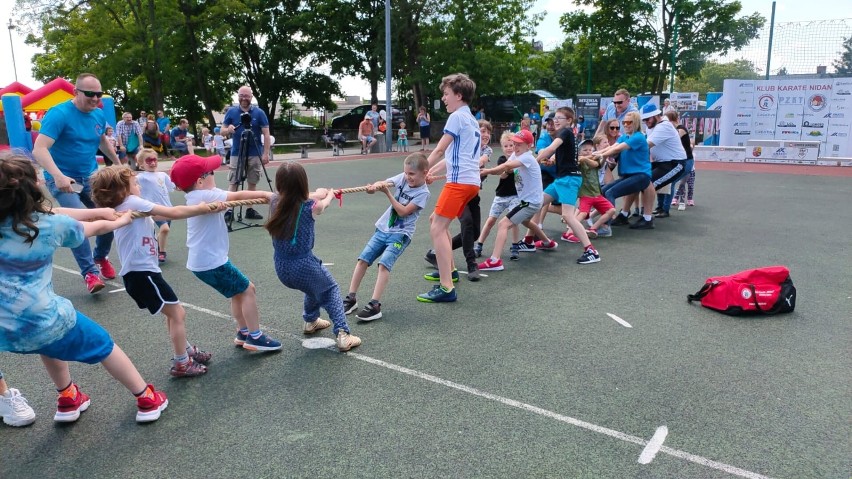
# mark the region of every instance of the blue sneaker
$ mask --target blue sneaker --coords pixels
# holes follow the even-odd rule
[[[597,236],[600,237],[612,237],[612,229],[606,226],[601,226],[597,231]]]
[[[418,295],[417,300],[423,302],[429,303],[448,302],[455,302],[457,299],[455,288],[448,292],[444,291],[440,285],[436,285],[429,292]]]
[[[246,340],[249,336],[248,334],[244,334],[238,330],[235,337],[234,342],[235,346],[242,347],[246,341]]]
[[[440,276],[438,271],[434,271],[434,272],[424,275],[424,279],[437,282],[440,281]],[[454,269],[452,273],[452,282],[455,283],[459,281],[459,274],[457,270],[458,269]]]
[[[255,351],[275,351],[279,350],[283,347],[280,342],[269,337],[264,332],[256,340],[250,335],[248,335],[242,347],[245,349]]]

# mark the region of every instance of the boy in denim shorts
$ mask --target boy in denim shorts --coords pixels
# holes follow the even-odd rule
[[[187,243],[188,251],[187,268],[198,278],[231,300],[231,311],[238,325],[234,345],[254,351],[277,351],[282,347],[280,342],[264,334],[260,329],[255,287],[244,274],[233,265],[228,258],[229,240],[223,213],[192,217],[187,219]],[[222,164],[219,156],[202,157],[195,155],[186,155],[177,160],[170,173],[172,180],[177,187],[186,193],[186,205],[227,201],[272,198],[272,192],[253,190],[225,191],[216,187],[213,172]]]
[[[357,309],[356,293],[369,266],[378,259],[378,275],[371,300],[355,316],[362,321],[371,321],[382,317],[380,298],[388,283],[390,272],[395,262],[410,243],[420,212],[427,205],[430,195],[426,181],[428,166],[427,157],[422,153],[413,153],[404,160],[404,170],[401,174],[367,186],[367,192],[371,194],[380,189],[387,195],[390,206],[375,224],[376,230],[359,256],[350,284],[349,293],[344,299],[344,310],[347,315]],[[392,182],[397,193],[392,194],[386,182]]]

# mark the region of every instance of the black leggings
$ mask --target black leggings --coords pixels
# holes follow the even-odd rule
[[[670,184],[679,178],[683,174],[685,160],[672,160],[670,161],[659,161],[653,163],[652,176],[652,180],[655,190]]]
[[[480,196],[478,195],[469,201],[459,218],[461,229],[459,234],[455,235],[452,239],[452,250],[462,248],[468,267],[477,266],[477,259],[474,252],[473,247],[480,234],[481,221]]]

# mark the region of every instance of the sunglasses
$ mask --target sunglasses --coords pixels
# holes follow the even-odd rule
[[[625,101],[613,101],[612,103],[617,104],[615,105],[620,105]]]
[[[87,98],[91,98],[95,97],[100,98],[104,95],[104,91],[95,91],[83,90],[77,89],[78,92],[84,94]]]
[[[633,121],[631,120],[624,120],[622,121],[623,125],[632,125],[633,123]]]
[[[203,180],[204,179],[214,174],[213,172],[208,172],[206,173],[202,173],[204,174],[200,175],[199,179]]]
[[[610,126],[609,129],[612,130],[620,130],[620,126]]]

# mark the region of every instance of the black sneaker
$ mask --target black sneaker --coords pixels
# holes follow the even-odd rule
[[[519,243],[512,243],[510,246],[510,260],[515,260],[516,262],[519,258],[519,254],[520,248]]]
[[[469,265],[468,267],[468,271],[467,278],[469,281],[476,282],[480,280],[481,278],[477,265]]]
[[[225,211],[224,218],[224,222],[229,223],[233,221],[233,209],[229,209]]]
[[[600,262],[600,257],[598,252],[592,248],[590,248],[585,250],[581,257],[577,259],[577,264],[590,264]]]
[[[640,217],[640,219],[628,227],[631,229],[641,230],[645,230],[654,229],[653,217],[650,221],[645,220],[644,217]]]
[[[355,298],[351,297],[348,295],[343,299],[343,303],[344,313],[347,315],[352,313],[357,308],[358,304]]]
[[[246,211],[245,219],[255,220],[259,220],[263,219],[263,216],[258,213],[257,211],[252,208],[248,208]]]
[[[372,299],[368,304],[363,307],[356,315],[357,319],[361,321],[371,321],[382,317],[381,308],[381,303]]]
[[[481,257],[483,252],[483,243],[477,242],[475,242],[473,249],[474,253],[477,258]]]
[[[437,257],[436,259],[436,255],[431,249],[429,250],[428,250],[424,257],[425,260],[433,266],[433,267],[438,268]]]
[[[616,218],[612,220],[611,225],[612,226],[621,226],[628,225],[630,224],[627,216],[623,215],[624,214],[619,213]]]
[[[660,210],[659,212],[655,213],[654,217],[659,218],[666,218],[670,217],[670,213],[666,211]]]

